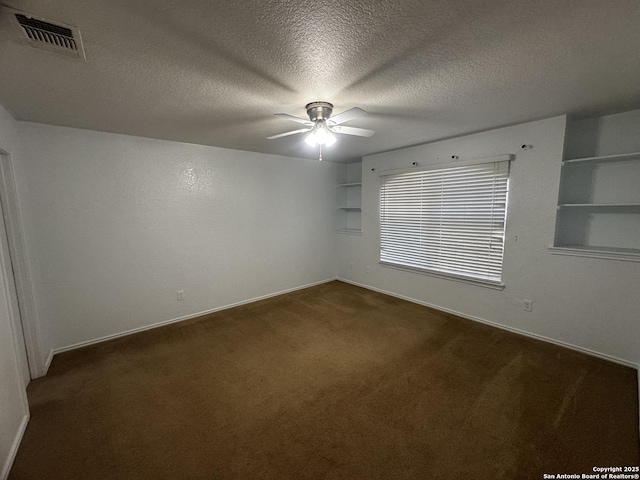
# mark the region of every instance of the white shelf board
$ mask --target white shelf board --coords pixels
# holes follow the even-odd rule
[[[603,208],[610,207],[623,208],[627,208],[640,207],[640,203],[629,203],[611,204],[581,203],[582,204],[574,203],[568,204],[560,204],[557,206],[563,208],[567,207],[588,208]]]
[[[573,256],[597,258],[617,260],[637,262],[640,262],[640,250],[636,249],[609,247],[578,245],[563,245],[559,246],[548,247],[552,254]]]
[[[359,235],[363,234],[361,229],[345,228],[337,228],[335,229],[336,233],[344,234]]]
[[[570,165],[583,163],[585,164],[589,163],[630,161],[635,160],[640,160],[640,152],[634,152],[634,153],[611,155],[592,157],[573,159],[566,160],[562,162],[562,165]]]
[[[359,183],[344,183],[342,184],[338,184],[337,183],[336,188],[345,187],[351,187],[360,186],[363,184]]]
[[[337,208],[341,210],[352,211],[361,211],[361,208],[359,207],[339,207]]]

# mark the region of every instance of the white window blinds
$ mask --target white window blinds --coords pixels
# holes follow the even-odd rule
[[[501,283],[510,160],[453,167],[441,167],[428,170],[382,175],[380,203],[380,262],[496,284]]]

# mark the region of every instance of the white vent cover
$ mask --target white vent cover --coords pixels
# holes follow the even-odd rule
[[[8,7],[3,7],[3,9],[10,19],[15,31],[19,34],[21,41],[33,47],[77,58],[86,61],[86,58],[81,38],[79,28],[72,26],[63,24],[59,22],[53,22],[27,13],[12,9]]]

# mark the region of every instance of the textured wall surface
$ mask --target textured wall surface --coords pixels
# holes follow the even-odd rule
[[[0,101],[22,120],[292,156],[315,156],[299,136],[269,141],[265,137],[296,128],[295,124],[272,116],[279,111],[304,117],[304,104],[319,100],[333,102],[338,112],[357,105],[371,114],[348,124],[377,130],[370,140],[342,136],[337,144],[326,152],[326,159],[347,159],[467,133],[563,114],[602,110],[621,111],[640,105],[640,63],[636,54],[640,49],[640,11],[637,0],[600,1],[514,0],[328,0],[320,2],[297,2],[286,0],[185,0],[181,2],[149,0],[17,0],[8,3],[32,14],[78,26],[85,43],[87,63],[22,46],[4,21],[0,23],[0,63],[6,66],[0,79]]]
[[[547,248],[553,244],[557,200],[564,140],[565,117],[550,119],[368,157],[363,162],[362,236],[338,236],[338,275],[343,278],[511,328],[542,336],[635,364],[640,361],[638,312],[640,308],[638,289],[640,278],[640,263],[553,255]],[[462,159],[497,155],[515,152],[516,160],[512,163],[505,248],[503,280],[507,287],[502,291],[379,266],[379,171],[410,166],[413,160],[423,164],[448,162],[454,154]],[[523,299],[533,300],[533,312],[523,312]],[[521,144],[532,144],[534,149],[521,151]]]
[[[16,171],[22,190],[28,248],[40,270],[36,282],[40,312],[55,331],[54,348],[60,348],[332,278],[334,274],[333,208],[334,204],[335,164],[50,126],[22,123],[20,130],[25,147],[22,165]],[[184,290],[185,300],[177,301],[178,290]]]

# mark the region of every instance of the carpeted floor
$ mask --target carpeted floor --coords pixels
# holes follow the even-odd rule
[[[591,473],[594,466],[623,466],[639,464],[637,378],[634,370],[339,282],[326,284],[55,356],[48,376],[31,383],[28,391],[32,416],[9,478],[16,479],[452,479],[542,479],[544,473]]]

